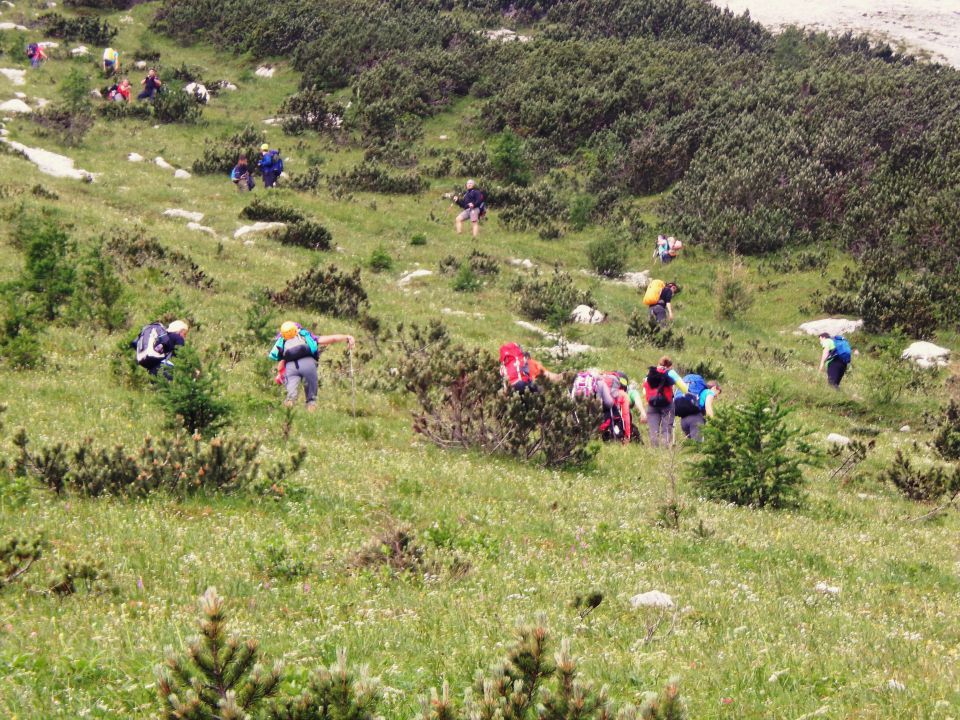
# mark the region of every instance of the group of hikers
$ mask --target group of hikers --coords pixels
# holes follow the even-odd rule
[[[257,164],[265,188],[271,188],[275,186],[277,180],[284,171],[284,165],[279,150],[270,148],[269,143],[263,143],[260,147],[260,157]],[[255,186],[254,174],[246,155],[242,153],[230,174],[231,181],[236,185],[238,192],[245,192],[252,191]]]
[[[111,101],[120,102],[129,102],[132,94],[130,80],[126,77],[120,77],[121,65],[119,51],[112,47],[106,47],[103,52],[101,63],[101,67],[104,77],[114,79],[113,83],[106,91],[105,98]],[[142,90],[135,98],[139,100],[153,100],[163,84],[159,77],[155,68],[149,68],[147,74],[141,81]],[[33,69],[39,68],[48,58],[42,43],[31,42],[26,46],[26,55]]]
[[[698,374],[692,373],[682,377],[677,373],[669,356],[663,356],[648,371],[641,384],[631,382],[627,374],[621,370],[603,371],[593,368],[580,371],[574,375],[569,392],[573,398],[598,399],[602,415],[597,420],[598,433],[606,440],[627,443],[640,440],[639,424],[647,424],[650,443],[652,447],[668,447],[673,444],[673,431],[676,418],[680,418],[682,431],[688,439],[701,441],[701,426],[715,414],[715,401],[722,391],[716,380],[706,380]],[[540,392],[538,381],[542,378],[551,383],[564,382],[566,376],[548,371],[517,343],[511,342],[500,346],[500,372],[506,390],[519,393]]]

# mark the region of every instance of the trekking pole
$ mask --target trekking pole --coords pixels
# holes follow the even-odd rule
[[[354,371],[353,364],[353,351],[350,347],[348,351],[349,355],[349,365],[352,393],[352,412],[354,421],[356,421],[357,414],[356,411],[356,392]]]

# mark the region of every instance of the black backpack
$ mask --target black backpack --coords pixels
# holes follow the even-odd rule
[[[143,327],[135,342],[136,356],[137,362],[142,365],[149,360],[163,360],[169,353],[171,348],[169,335],[163,324],[159,322],[153,322]]]

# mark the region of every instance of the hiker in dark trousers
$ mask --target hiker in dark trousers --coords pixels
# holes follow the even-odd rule
[[[720,394],[721,389],[717,381],[711,380],[706,383],[706,388],[698,393],[694,401],[698,407],[698,411],[692,414],[681,417],[681,428],[686,437],[696,442],[702,441],[701,429],[708,419],[714,417],[715,411],[714,406],[716,397]]]
[[[671,301],[675,295],[679,293],[680,289],[677,284],[673,282],[668,282],[661,291],[658,301],[650,307],[650,314],[656,321],[661,326],[674,319]]]
[[[259,162],[259,167],[261,172],[265,189],[274,187],[277,179],[283,171],[283,164],[278,151],[270,149],[268,143],[261,144],[261,156]]]
[[[291,407],[295,404],[301,382],[304,386],[307,411],[315,411],[318,392],[317,362],[320,348],[339,342],[346,342],[352,351],[355,343],[353,336],[341,334],[315,337],[310,331],[291,321],[286,321],[281,326],[279,335],[269,355],[270,359],[279,362],[277,380],[286,387],[285,407]]]
[[[823,348],[818,372],[826,371],[829,386],[837,390],[849,366],[850,358],[850,347],[846,340],[839,336],[833,337],[826,333],[822,333],[819,337],[820,343]]]
[[[163,84],[157,76],[157,72],[154,68],[150,68],[146,77],[140,82],[144,89],[137,96],[137,100],[152,100]]]

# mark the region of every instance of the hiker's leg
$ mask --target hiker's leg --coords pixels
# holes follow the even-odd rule
[[[318,392],[318,374],[317,363],[311,356],[299,361],[300,365],[300,372],[303,378],[306,400],[306,404],[309,405],[316,403]]]
[[[478,235],[479,229],[479,210],[475,208],[470,210],[470,218],[472,226],[472,235],[475,239]]]
[[[468,218],[469,214],[467,211],[462,211],[456,216],[455,221],[455,226],[457,234],[462,234],[463,221]]]
[[[650,442],[652,447],[658,447],[660,439],[660,410],[648,405],[647,410],[647,415],[648,431]]]
[[[847,367],[838,359],[834,359],[827,364],[827,371],[828,385],[838,390],[841,379]]]
[[[602,403],[604,410],[609,410],[613,407],[614,403],[610,390],[606,383],[601,380],[597,380],[597,391]]]
[[[673,406],[669,406],[661,411],[661,444],[665,447],[669,447],[672,443],[673,428],[675,420],[675,416]]]
[[[663,325],[666,320],[666,310],[663,306],[659,305],[655,305],[650,308],[650,314],[657,323],[659,325]]]
[[[301,381],[300,371],[296,363],[287,364],[285,371],[286,381],[285,383],[286,393],[285,403],[290,405],[294,404],[297,398],[299,386]],[[298,363],[303,361],[297,361]]]
[[[697,443],[702,440],[701,428],[705,421],[702,414],[698,413],[681,419],[681,426],[686,436]]]

